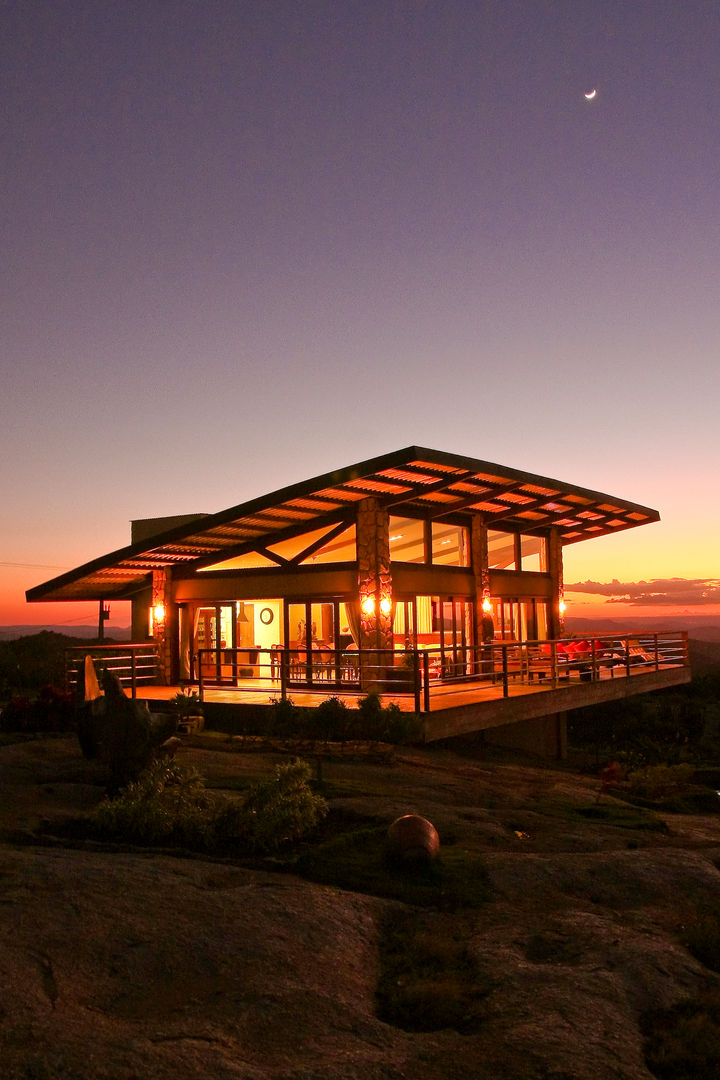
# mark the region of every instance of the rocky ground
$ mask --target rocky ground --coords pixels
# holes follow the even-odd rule
[[[718,980],[682,946],[683,919],[720,901],[720,817],[665,815],[666,832],[627,828],[567,813],[569,805],[586,811],[597,805],[598,781],[563,769],[436,748],[398,753],[393,760],[323,762],[323,779],[345,784],[343,810],[389,824],[400,813],[417,812],[433,821],[442,837],[484,854],[492,887],[491,900],[471,912],[421,912],[427,935],[461,937],[475,963],[478,1006],[466,1031],[406,1032],[377,1018],[380,926],[395,902],[308,883],[292,875],[203,858],[67,844],[62,822],[86,814],[103,794],[98,775],[82,760],[73,738],[57,737],[0,747],[0,1072],[7,1080],[185,1078],[424,1080],[455,1079],[648,1080],[640,1022],[647,1013],[691,997]],[[185,744],[180,757],[217,784],[232,786],[239,775],[269,775],[277,754],[235,752]]]

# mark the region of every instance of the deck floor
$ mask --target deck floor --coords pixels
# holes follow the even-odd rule
[[[430,712],[500,700],[504,697],[501,679],[494,682],[486,679],[460,683],[434,683],[430,689]],[[234,705],[268,705],[281,695],[279,683],[266,679],[241,679],[236,687],[204,687],[203,700],[208,703]],[[288,696],[297,706],[316,707],[330,697],[336,697],[350,707],[356,706],[365,693],[358,691],[344,691],[340,688],[330,686],[327,690],[296,688],[288,690]],[[512,698],[541,693],[576,685],[591,685],[580,680],[579,675],[574,675],[569,678],[559,679],[555,687],[550,680],[526,682],[511,678],[508,682],[508,697]],[[183,688],[177,686],[138,687],[137,697],[148,702],[169,700]],[[624,668],[602,669],[596,682],[630,678],[656,670],[643,666],[631,668],[629,675]],[[415,712],[415,699],[413,694],[382,693],[383,704],[395,703],[402,711]],[[682,667],[682,665],[660,665],[659,670]]]

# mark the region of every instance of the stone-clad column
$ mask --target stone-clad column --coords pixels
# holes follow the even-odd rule
[[[390,568],[389,529],[389,517],[387,511],[372,497],[359,504],[357,514],[358,585],[360,608],[360,639],[359,644],[361,649],[388,650],[386,655],[375,653],[361,663],[361,684],[366,688],[382,679],[381,669],[393,664],[392,601],[392,582]]]
[[[471,558],[473,573],[475,581],[475,644],[479,645],[484,642],[488,633],[483,633],[484,628],[483,624],[491,617],[482,611],[482,600],[490,595],[490,588],[487,527],[478,516],[473,514],[471,528]]]
[[[170,685],[172,681],[173,661],[172,636],[172,629],[174,622],[171,581],[171,572],[167,570],[153,570],[152,577],[153,639],[158,647],[158,672],[159,680],[162,685]],[[156,613],[162,605],[163,614],[162,618],[158,618]]]
[[[564,635],[563,616],[560,610],[560,603],[563,598],[564,587],[563,582],[563,566],[562,545],[560,535],[557,529],[552,528],[548,543],[548,567],[552,581],[552,594],[549,613],[549,634],[551,638],[558,638]]]

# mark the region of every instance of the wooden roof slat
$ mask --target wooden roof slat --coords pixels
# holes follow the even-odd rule
[[[482,515],[489,523],[504,521],[508,528],[540,529],[560,525],[563,543],[659,520],[655,510],[573,485],[492,463],[420,447],[409,447],[319,476],[213,514],[193,519],[76,568],[26,592],[29,601],[102,595],[101,588],[109,589],[108,597],[144,583],[151,569],[173,566],[181,573],[264,546],[345,518],[357,502],[373,496],[388,508],[403,505],[407,514],[437,518],[463,512]],[[112,574],[127,583],[111,585]],[[582,510],[603,516],[580,516]]]

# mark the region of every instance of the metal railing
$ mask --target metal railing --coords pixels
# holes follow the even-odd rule
[[[85,645],[68,647],[65,651],[65,676],[67,688],[74,691],[78,681],[78,671],[84,664],[86,655],[92,657],[99,680],[105,670],[117,676],[122,686],[131,690],[131,697],[136,698],[137,686],[157,684],[159,670],[157,645],[152,643],[121,645]]]
[[[479,646],[457,646],[397,651],[377,649],[338,650],[323,646],[310,650],[280,647],[271,648],[199,649],[196,662],[201,699],[206,687],[259,691],[285,699],[290,691],[302,689],[330,696],[346,693],[376,691],[383,695],[413,695],[416,711],[430,711],[431,691],[441,689],[445,696],[489,689],[508,698],[511,688],[524,685],[535,690],[554,689],[575,682],[592,682],[688,665],[688,644],[686,632],[661,632],[636,635],[598,635],[588,639],[570,638],[526,642],[502,641]]]

